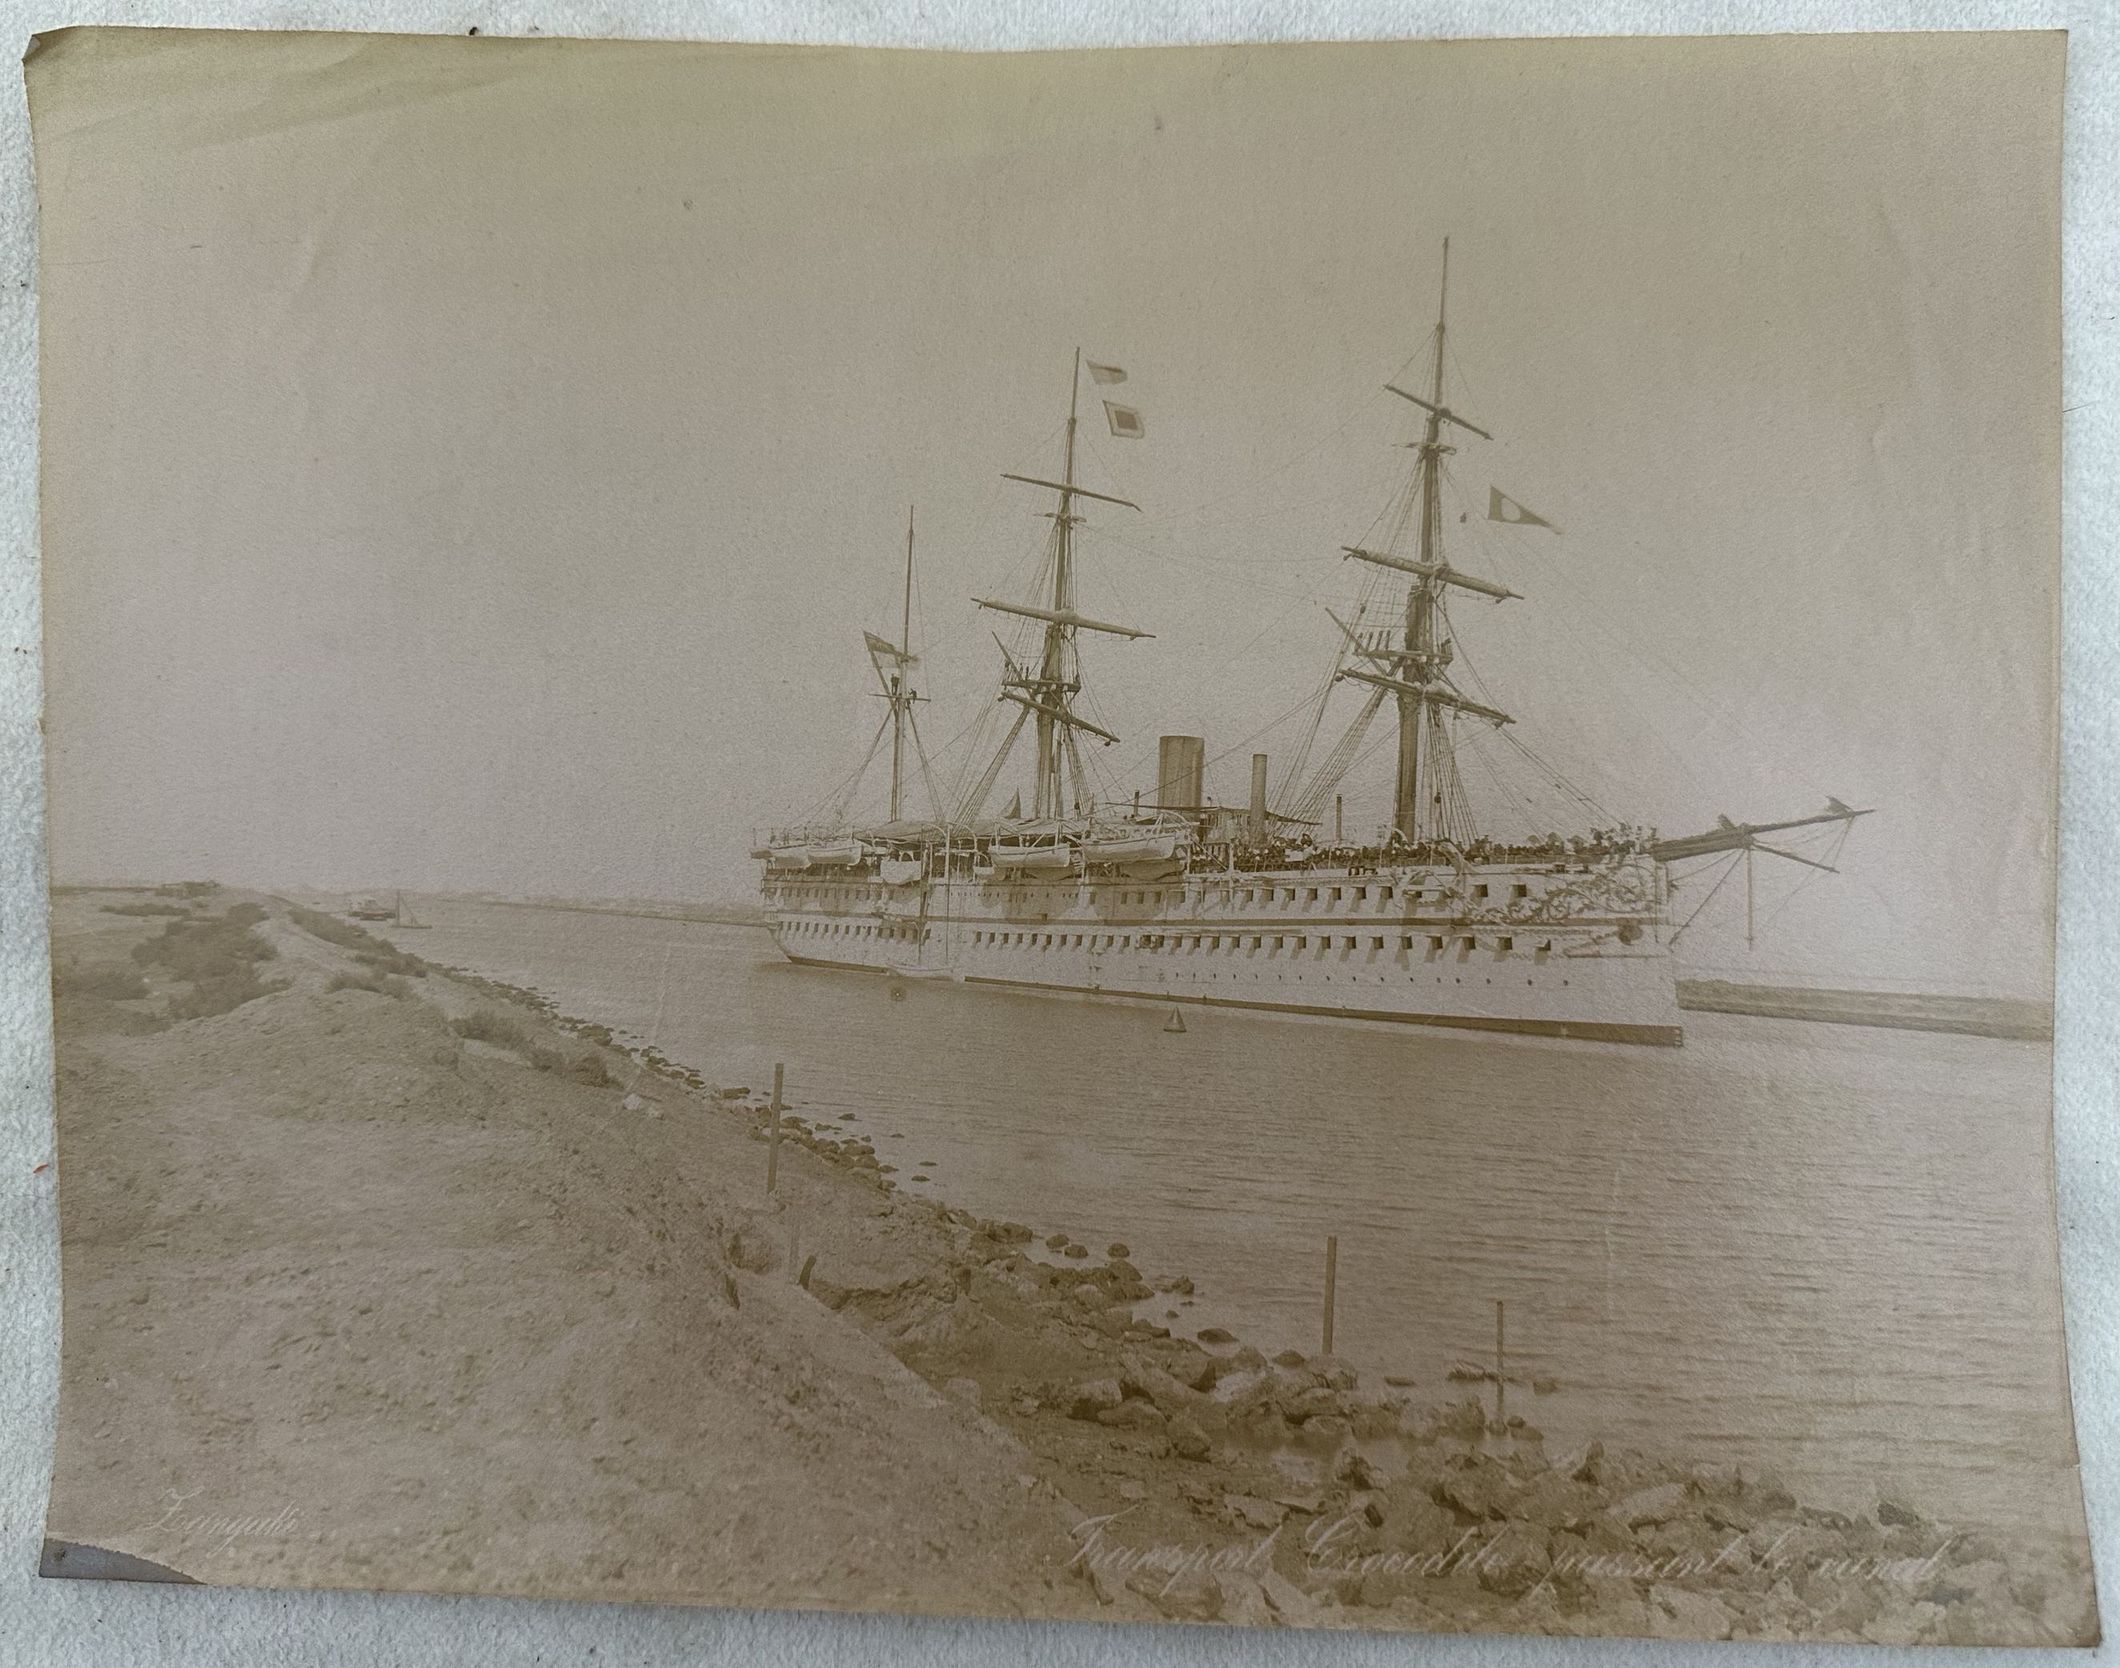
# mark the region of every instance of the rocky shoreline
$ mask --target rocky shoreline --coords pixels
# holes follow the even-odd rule
[[[1856,1517],[1802,1504],[1771,1475],[1602,1447],[1559,1455],[1521,1418],[1496,1429],[1477,1397],[1365,1384],[1344,1360],[1286,1352],[1273,1358],[1223,1333],[1183,1339],[1140,1310],[1183,1300],[1189,1281],[1145,1275],[1119,1243],[1098,1254],[1066,1235],[984,1218],[908,1192],[868,1140],[791,1110],[779,1119],[781,1187],[769,1198],[760,1183],[773,1120],[762,1095],[716,1085],[655,1049],[557,1011],[541,994],[419,960],[359,928],[269,898],[208,894],[181,900],[187,918],[262,909],[273,943],[307,939],[330,965],[328,1001],[432,1009],[453,1036],[452,1071],[530,1072],[554,1114],[569,1110],[593,1130],[658,1129],[657,1144],[747,1143],[753,1162],[722,1161],[689,1202],[715,1251],[712,1299],[734,1312],[801,1302],[878,1344],[1017,1458],[1007,1508],[1042,1507],[1058,1530],[1028,1563],[1043,1590],[1026,1611],[1264,1625],[1897,1643],[2091,1643],[2098,1635],[2088,1571],[2064,1555],[1933,1522],[1911,1503],[1887,1498]],[[151,1002],[108,984],[73,1001],[124,1031]],[[283,1001],[270,982],[238,1008]]]

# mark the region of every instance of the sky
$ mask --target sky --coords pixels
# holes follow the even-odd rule
[[[1206,736],[1211,794],[1241,800],[1251,751],[1290,757],[1364,574],[1342,560],[1406,484],[1419,412],[1384,391],[1425,348],[1450,238],[1448,399],[1484,429],[1451,457],[1446,548],[1523,599],[1455,605],[1462,671],[1519,720],[1511,733],[1614,818],[1678,832],[1850,803],[1871,807],[1832,874],[1762,868],[1760,947],[1747,953],[1730,888],[1688,930],[1696,965],[2043,995],[2050,984],[2058,568],[2058,37],[1921,36],[1178,49],[1022,55],[114,31],[62,34],[30,61],[41,204],[47,749],[54,880],[210,876],[241,884],[729,900],[752,892],[755,832],[827,801],[882,717],[861,631],[896,632],[908,507],[916,510],[923,729],[946,779],[995,727],[996,623],[969,598],[1028,594],[1051,498],[1000,477],[1056,470],[1074,352],[1123,367],[1146,437],[1113,437],[1086,388],[1082,479],[1142,507],[1094,506],[1081,535],[1080,608],[1155,636],[1084,640],[1089,712],[1126,739],[1096,757],[1108,793],[1152,788],[1158,733]],[[1488,735],[1469,743],[1467,785],[1497,825],[1565,826],[1566,808]],[[1346,782],[1353,831],[1389,807],[1388,740]],[[1492,486],[1550,518],[1560,533],[1485,520]],[[1027,789],[1027,751],[996,790]]]

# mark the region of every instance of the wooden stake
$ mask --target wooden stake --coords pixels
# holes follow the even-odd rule
[[[1326,1242],[1324,1304],[1322,1338],[1322,1353],[1329,1355],[1333,1353],[1335,1324],[1337,1241],[1336,1235],[1327,1235]]]
[[[1495,1351],[1496,1405],[1495,1423],[1498,1430],[1506,1429],[1506,1362],[1505,1339],[1505,1304],[1498,1298],[1495,1302],[1496,1320]]]
[[[784,1064],[776,1063],[774,1069],[773,1088],[769,1113],[769,1146],[766,1191],[771,1195],[777,1188],[778,1153],[781,1134],[781,1119],[783,1103]]]

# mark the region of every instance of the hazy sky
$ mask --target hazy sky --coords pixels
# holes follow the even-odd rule
[[[1236,800],[1254,746],[1285,759],[1324,672],[1360,574],[1343,561],[1406,477],[1416,411],[1382,391],[1433,327],[1441,239],[1451,237],[1451,398],[1495,437],[1454,456],[1453,555],[1526,595],[1454,612],[1468,659],[1523,741],[1614,814],[1672,831],[1815,810],[1827,794],[1872,806],[1837,876],[1762,888],[1767,939],[1746,959],[1726,894],[1696,928],[1698,962],[2043,991],[2051,882],[2058,520],[2058,37],[1897,37],[1179,50],[993,56],[483,40],[112,33],[65,35],[31,60],[43,211],[48,739],[53,874],[684,898],[746,896],[753,827],[810,809],[858,759],[880,714],[859,632],[894,632],[907,505],[918,504],[927,735],[938,749],[989,710],[998,655],[971,595],[1022,594],[1039,556],[1049,499],[998,476],[1055,469],[1073,349],[1126,366],[1145,440],[1085,424],[1084,480],[1144,506],[1092,514],[1079,602],[1157,637],[1084,641],[1095,713],[1128,740],[1099,756],[1112,792],[1151,786],[1157,732],[1205,734],[1213,794]],[[1489,738],[1466,763],[1469,789],[1504,829],[1557,803],[1479,761],[1514,756]],[[1349,821],[1366,830],[1389,803],[1388,745],[1347,783]],[[1484,522],[1490,484],[1552,518],[1562,536]]]

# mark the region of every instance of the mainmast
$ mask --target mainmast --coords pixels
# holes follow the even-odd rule
[[[1404,630],[1404,667],[1422,688],[1398,691],[1399,742],[1393,824],[1402,841],[1418,844],[1424,838],[1420,802],[1422,743],[1431,712],[1424,687],[1436,669],[1436,597],[1439,581],[1433,572],[1409,587]],[[1443,242],[1442,275],[1429,408],[1419,455],[1421,509],[1418,558],[1425,568],[1438,569],[1441,559],[1440,460],[1446,449],[1441,442],[1443,377],[1447,312],[1448,238]],[[1438,713],[1435,723],[1434,750],[1438,778],[1447,757],[1448,739]]]
[[[1408,845],[1471,837],[1469,815],[1459,783],[1449,722],[1456,715],[1476,717],[1497,725],[1513,722],[1509,715],[1462,696],[1447,674],[1455,654],[1448,631],[1446,588],[1466,590],[1501,600],[1517,596],[1504,586],[1453,569],[1443,548],[1442,460],[1457,449],[1442,438],[1446,423],[1489,440],[1493,437],[1443,404],[1447,328],[1448,243],[1445,239],[1430,391],[1425,398],[1388,383],[1386,389],[1427,412],[1423,436],[1416,444],[1417,549],[1414,557],[1344,546],[1346,556],[1411,576],[1397,648],[1380,646],[1342,622],[1341,627],[1355,658],[1367,663],[1368,671],[1346,666],[1337,674],[1394,695],[1399,727],[1392,828],[1393,840]]]
[[[904,741],[913,701],[902,660],[890,676],[888,689],[893,723],[893,736],[888,818],[894,823],[901,819],[903,791]],[[914,555],[914,508],[909,505],[900,648],[910,655],[910,616]]]
[[[1082,488],[1075,480],[1082,356],[1079,347],[1074,356],[1061,479],[1054,481],[1004,472],[1004,479],[1053,490],[1059,494],[1050,549],[1051,585],[1043,607],[974,598],[980,607],[1045,622],[1036,663],[1018,662],[1004,646],[1004,674],[1000,696],[1023,709],[966,810],[974,815],[1027,719],[1033,721],[1036,753],[1032,816],[1039,820],[1057,819],[1080,809],[1087,782],[1076,734],[1084,731],[1110,744],[1119,738],[1076,714],[1072,703],[1082,688],[1074,643],[1077,631],[1090,630],[1131,638],[1151,635],[1133,628],[1084,618],[1074,608],[1073,533],[1081,518],[1075,511],[1076,499],[1090,499],[1138,510],[1134,502]]]

